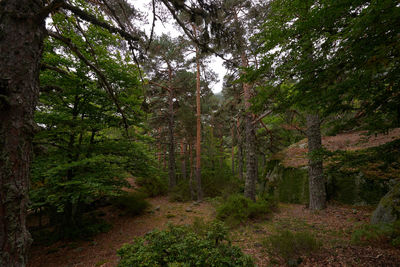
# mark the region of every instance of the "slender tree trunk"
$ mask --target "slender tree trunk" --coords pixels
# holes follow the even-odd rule
[[[309,210],[320,210],[326,208],[326,194],[325,183],[323,173],[323,163],[322,159],[318,157],[316,159],[315,154],[322,149],[321,133],[320,128],[320,120],[318,115],[314,114],[308,114],[306,118],[307,120],[307,127],[308,149],[309,154],[311,154],[311,158],[309,160]]]
[[[251,103],[250,104],[251,95],[250,91],[251,87],[248,83],[243,83],[244,96],[245,108],[245,124],[246,158],[246,172],[245,189],[244,193],[245,197],[249,198],[255,201],[256,189],[256,162],[255,133],[254,126],[252,122],[252,115],[250,111]],[[242,51],[241,56],[241,63],[244,68],[248,66],[246,54]]]
[[[158,129],[159,138],[158,141],[158,159],[159,165],[161,165],[162,149],[161,128],[160,126]]]
[[[184,140],[182,140],[181,143],[181,167],[182,175],[182,179],[185,180],[187,179],[186,170],[186,143],[185,145]]]
[[[237,141],[238,139],[238,167],[239,179],[242,180],[243,180],[243,147],[242,136],[239,131],[240,131],[240,122],[238,118],[237,122],[237,126],[238,136]]]
[[[175,154],[174,133],[174,116],[173,101],[173,97],[172,88],[169,94],[169,118],[168,122],[169,128],[168,126],[169,138],[169,149],[168,153],[169,159],[169,167],[168,165],[169,171],[169,189],[173,189],[176,185],[175,161]]]
[[[231,170],[233,177],[235,174],[235,155],[234,151],[235,143],[234,126],[235,125],[232,125],[231,130],[232,141],[231,148]]]
[[[0,53],[1,57],[0,66],[0,266],[15,267],[26,266],[28,252],[31,242],[31,238],[26,226],[29,178],[29,171],[35,124],[33,118],[35,108],[39,94],[39,78],[40,62],[45,32],[44,21],[39,21],[34,17],[43,6],[43,1],[21,0],[2,0],[0,4],[0,27],[1,31],[0,44]]]
[[[199,50],[197,44],[196,46],[196,65],[197,69],[196,78],[196,116],[197,122],[196,145],[196,173],[197,195],[197,200],[201,202],[203,198],[203,194],[201,182],[201,111],[200,90],[201,90],[200,85],[200,67]],[[193,29],[194,31],[195,37],[197,37],[196,28],[194,24],[192,24]]]
[[[194,200],[196,196],[196,194],[193,185],[193,151],[191,142],[189,142],[189,160],[190,170],[189,183],[189,187],[191,195],[191,199]]]

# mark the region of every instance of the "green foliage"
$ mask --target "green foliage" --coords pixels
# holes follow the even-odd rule
[[[367,245],[380,243],[383,244],[388,243],[396,247],[400,247],[400,221],[395,221],[397,222],[386,224],[388,223],[382,223],[373,225],[369,224],[363,225],[354,231],[351,239],[352,243],[356,244]]]
[[[236,194],[228,197],[217,209],[217,218],[221,220],[225,221],[230,225],[235,226],[239,224],[243,223],[249,219],[257,219],[264,218],[271,213],[274,207],[275,203],[271,200],[269,201],[265,199],[259,199],[255,202],[243,196],[243,195]]]
[[[126,244],[117,252],[121,258],[118,267],[145,266],[254,266],[252,259],[248,256],[243,254],[239,248],[231,245],[226,235],[227,230],[220,222],[214,221],[207,228],[204,232],[197,234],[188,227],[182,226],[170,226],[167,230],[161,231],[154,231],[148,234],[144,237],[135,239],[132,244]]]
[[[296,266],[302,262],[301,256],[307,256],[316,251],[320,248],[321,244],[310,232],[292,232],[288,230],[280,230],[275,234],[269,236],[263,241],[263,245],[266,247],[269,254],[274,257],[278,257],[282,259],[290,266]]]
[[[52,244],[60,240],[82,240],[90,240],[94,236],[100,233],[105,233],[109,231],[112,227],[112,225],[94,215],[89,213],[82,216],[76,225],[64,225],[64,229],[56,230],[50,228],[32,229],[31,233],[34,245],[43,245],[47,246]]]
[[[113,205],[122,210],[123,210],[126,215],[128,215],[133,216],[142,214],[150,205],[150,203],[146,201],[145,197],[147,196],[142,193],[134,192],[129,192],[116,197],[112,200]]]
[[[190,192],[189,181],[187,180],[185,181],[179,181],[177,185],[169,192],[169,197],[170,201],[174,201],[183,202],[190,201],[192,197]],[[192,185],[195,186],[195,184]]]
[[[147,196],[152,197],[166,194],[168,189],[167,182],[163,177],[155,174],[156,175],[152,175],[145,177],[139,177],[135,180],[137,185],[140,186],[140,191],[145,193]]]

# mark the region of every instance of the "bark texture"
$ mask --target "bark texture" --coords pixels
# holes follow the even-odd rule
[[[203,194],[201,182],[201,108],[200,89],[201,91],[200,82],[200,67],[199,50],[197,44],[196,47],[196,65],[197,69],[196,76],[196,117],[197,121],[196,146],[196,174],[197,196],[197,200],[200,201],[203,199]],[[192,24],[195,35],[195,37],[197,37],[196,28],[194,24]]]
[[[311,156],[309,160],[309,210],[320,210],[326,208],[326,194],[325,183],[323,173],[323,163],[322,158],[314,155],[322,150],[322,146],[320,126],[320,120],[318,114],[308,114],[306,119],[307,121],[307,129],[308,147],[308,151]]]
[[[40,62],[45,34],[44,21],[35,17],[43,7],[43,2],[38,0],[2,0],[0,4],[0,53],[1,57],[0,70],[0,266],[12,267],[17,266],[26,266],[28,250],[31,242],[30,235],[26,228],[26,223],[30,160],[31,162],[32,141],[34,134],[35,124],[33,120],[33,116],[39,93],[39,78]]]
[[[249,198],[255,201],[256,189],[257,172],[256,167],[257,169],[256,163],[257,164],[256,158],[255,131],[251,113],[250,112],[251,102],[250,104],[251,94],[251,86],[247,83],[243,83],[244,98],[245,106],[245,131],[246,153],[246,176],[244,193],[245,197]],[[241,57],[242,63],[241,61],[242,67],[248,67],[248,63],[246,54],[242,51]]]
[[[175,153],[174,132],[174,117],[173,100],[173,96],[172,89],[169,93],[169,118],[168,122],[169,144],[168,154],[169,158],[169,162],[168,166],[169,170],[169,188],[171,189],[175,187],[176,185],[176,180],[175,159]]]

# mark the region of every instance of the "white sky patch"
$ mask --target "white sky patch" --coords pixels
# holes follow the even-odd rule
[[[220,57],[212,56],[210,61],[207,65],[207,67],[215,72],[218,76],[218,83],[211,84],[211,88],[214,94],[220,93],[222,91],[223,83],[223,78],[227,71],[223,65],[223,61]],[[143,23],[143,27],[147,35],[150,36],[151,28],[152,28],[153,16],[152,12],[151,1],[147,0],[128,0],[134,7],[147,15],[147,21]],[[172,37],[176,37],[184,35],[183,31],[173,24],[173,21],[161,23],[159,19],[157,19],[155,24],[154,33],[158,36],[166,34]]]

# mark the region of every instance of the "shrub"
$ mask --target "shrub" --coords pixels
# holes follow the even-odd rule
[[[142,214],[150,205],[145,199],[146,195],[142,193],[134,192],[129,192],[131,193],[126,193],[113,199],[113,205],[120,209],[124,211],[126,215],[130,215],[133,216]]]
[[[263,218],[271,212],[274,206],[274,203],[265,199],[259,199],[255,202],[241,195],[236,194],[231,196],[217,208],[217,218],[222,220],[233,226],[237,225],[244,222],[249,219]]]
[[[267,249],[268,253],[273,257],[277,257],[283,259],[289,266],[294,266],[302,262],[301,256],[306,256],[319,249],[320,244],[312,234],[308,232],[293,232],[286,230],[280,230],[275,234],[271,235],[264,240],[263,244]]]
[[[54,229],[44,228],[33,230],[31,230],[32,237],[34,241],[34,245],[44,245],[48,246],[60,240],[90,240],[94,236],[100,233],[104,233],[109,231],[112,227],[112,225],[103,220],[89,214],[85,214],[75,225],[64,225],[61,230],[61,226],[58,226]]]
[[[162,177],[155,175],[157,176],[152,176],[144,178],[145,177],[139,177],[136,179],[136,183],[140,186],[140,190],[148,196],[151,197],[162,195],[165,195],[167,192],[167,185],[166,180],[161,178]]]
[[[184,202],[192,200],[191,199],[191,195],[190,191],[189,182],[186,180],[178,183],[172,190],[169,195],[170,202],[171,201]],[[195,184],[192,185],[195,186]]]
[[[136,238],[132,244],[126,244],[117,252],[121,259],[118,265],[119,267],[142,266],[254,266],[253,262],[250,256],[244,255],[238,247],[232,246],[227,237],[225,227],[219,222],[211,222],[207,231],[202,234],[196,234],[190,227],[180,226],[170,226],[167,230],[161,231],[154,231],[141,238]]]
[[[355,230],[352,235],[352,240],[351,238],[353,244],[363,245],[367,245],[372,243],[376,244],[377,243],[389,243],[396,247],[400,247],[400,220],[393,223],[384,223],[373,225],[363,225],[358,229]]]

